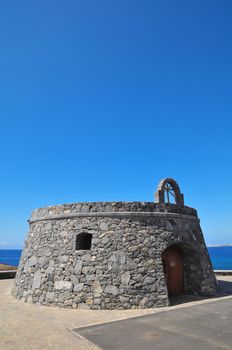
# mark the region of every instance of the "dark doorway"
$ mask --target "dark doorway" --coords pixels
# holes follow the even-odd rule
[[[162,253],[162,260],[164,269],[164,273],[166,281],[169,296],[176,296],[180,295],[184,293],[184,275],[183,270],[182,255],[179,248],[175,245],[173,245],[169,247]]]

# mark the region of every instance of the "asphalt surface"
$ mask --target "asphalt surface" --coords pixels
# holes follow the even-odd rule
[[[104,350],[202,350],[212,350],[219,349],[232,350],[232,298],[224,298],[204,304],[196,305],[185,308],[168,311],[134,318],[121,321],[112,322],[95,326],[73,329],[76,334],[86,339]]]

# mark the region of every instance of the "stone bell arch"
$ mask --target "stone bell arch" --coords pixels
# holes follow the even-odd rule
[[[158,185],[157,190],[155,193],[155,203],[163,204],[167,203],[165,202],[165,193],[168,200],[167,202],[169,205],[170,203],[170,196],[174,197],[175,203],[179,206],[184,206],[184,197],[180,190],[179,186],[175,180],[171,178],[165,178],[160,181]]]

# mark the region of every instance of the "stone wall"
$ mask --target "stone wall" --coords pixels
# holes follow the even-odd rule
[[[216,288],[216,283],[212,268],[205,245],[196,210],[185,206],[137,202],[105,202],[103,203],[80,203],[43,208],[34,211],[30,220],[30,228],[23,252],[15,281],[13,292],[16,298],[29,302],[73,308],[108,309],[115,309],[144,308],[166,306],[169,302],[161,257],[162,252],[169,246],[177,243],[182,251],[185,277],[185,290],[190,293],[206,295],[214,295]],[[76,237],[81,233],[88,233],[92,235],[91,250],[76,250]]]

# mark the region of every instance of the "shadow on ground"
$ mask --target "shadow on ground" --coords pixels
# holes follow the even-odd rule
[[[170,300],[170,305],[178,305],[190,302],[204,300],[214,298],[218,298],[227,296],[232,295],[232,281],[218,280],[218,290],[216,295],[212,297],[206,297],[195,295],[190,295],[186,294],[176,297],[171,297]]]

